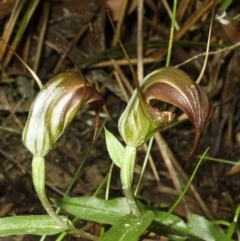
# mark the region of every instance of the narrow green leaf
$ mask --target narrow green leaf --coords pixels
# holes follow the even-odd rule
[[[221,4],[218,10],[218,12],[226,11],[231,4],[232,4],[233,0],[224,0]]]
[[[5,236],[21,234],[45,235],[51,235],[55,234],[60,233],[67,230],[60,227],[54,222],[50,216],[46,215],[33,215],[31,216],[19,216],[0,218],[0,237]]]
[[[187,222],[188,233],[192,235],[200,238],[206,241],[233,241],[233,240],[222,233],[210,222],[204,218],[200,216],[196,215],[192,215],[188,223]]]
[[[124,148],[123,146],[114,135],[105,128],[105,133],[106,143],[108,151],[109,154],[111,158],[115,165],[118,165],[116,166],[121,167],[121,163],[123,158],[124,152]]]
[[[77,217],[81,219],[93,221],[100,223],[110,224],[114,224],[118,219],[130,213],[129,207],[127,203],[125,198],[119,198],[111,200],[103,200],[96,197],[80,197],[75,198],[69,198],[57,200],[54,200],[60,208]]]
[[[140,236],[145,232],[153,220],[154,218],[154,213],[149,210],[145,212],[141,218],[137,219],[132,215],[130,214],[123,217],[119,219],[118,220],[114,226],[108,231],[102,235],[99,239],[99,241],[108,241],[112,240],[117,241],[137,241]]]

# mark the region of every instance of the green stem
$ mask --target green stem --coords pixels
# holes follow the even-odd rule
[[[139,188],[141,182],[146,168],[148,161],[148,160],[151,150],[153,142],[153,138],[154,140],[153,136],[149,141],[148,147],[144,160],[142,168],[138,182],[135,190],[134,193],[135,197],[137,195]]]
[[[53,209],[46,195],[45,188],[45,162],[44,158],[40,157],[34,156],[32,162],[32,173],[33,183],[38,196],[43,206],[47,212],[56,223],[61,227],[68,229],[68,227],[67,223],[62,220],[56,213]]]
[[[120,176],[121,176],[122,187],[127,201],[130,209],[134,216],[137,216],[135,217],[139,218],[142,216],[142,212],[140,210],[135,199],[132,189],[132,184],[134,168],[135,164],[136,154],[136,147],[126,146],[124,156],[123,162],[122,163]]]
[[[173,42],[174,34],[174,28],[176,19],[177,5],[177,0],[174,0],[173,11],[171,24],[170,35],[169,39],[168,52],[166,62],[166,66],[167,68],[170,64],[170,60],[172,51]]]

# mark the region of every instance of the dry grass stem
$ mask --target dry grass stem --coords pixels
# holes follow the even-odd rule
[[[120,89],[121,89],[121,90],[123,94],[123,96],[126,102],[130,101],[129,100],[129,98],[128,94],[127,94],[125,89],[122,83],[122,79],[121,81],[119,74],[115,69],[113,73],[116,79]]]
[[[103,61],[96,64],[90,65],[89,68],[98,68],[107,67],[111,65],[111,60],[107,61]],[[156,58],[153,58],[149,57],[151,58],[143,58],[143,63],[145,64],[147,64],[159,62],[163,59]],[[115,60],[118,65],[123,66],[128,66],[129,64],[127,60],[125,59],[118,59],[120,60]],[[133,65],[137,65],[138,61],[138,59],[137,58],[134,58],[130,59],[130,60]]]
[[[13,11],[12,9],[11,15],[9,19],[4,28],[4,32],[2,38],[7,42],[8,42],[11,36],[13,29],[15,26],[19,15],[23,7],[24,3],[24,1],[20,0],[18,0],[14,6]],[[7,48],[6,44],[5,44],[2,42],[0,42],[0,59],[2,60],[4,55]]]
[[[124,17],[126,13],[127,8],[129,0],[123,0],[122,3],[121,7],[118,21],[116,27],[116,34],[114,34],[113,42],[113,46],[117,45],[118,42],[120,37],[121,37],[121,30],[124,19]]]
[[[182,191],[182,190],[178,176],[172,164],[172,161],[169,154],[169,149],[166,142],[164,140],[159,133],[155,135],[155,139],[159,149],[164,161],[166,166],[168,170],[174,185],[178,194],[181,195]],[[186,213],[186,218],[188,219],[190,218],[190,214],[188,209],[187,206],[185,199],[183,197],[184,206]]]
[[[165,0],[162,1],[165,8],[170,18],[171,20],[172,18],[172,13],[173,15],[172,11],[169,6],[168,2]],[[175,25],[174,26],[177,31],[180,29],[179,25],[177,21],[175,21]]]
[[[86,24],[82,26],[79,30],[75,36],[66,48],[66,52],[65,50],[61,55],[61,56],[56,65],[53,71],[54,74],[55,72],[55,74],[59,72],[59,70],[63,64],[63,62],[66,58],[69,52],[73,46],[81,37],[84,33],[88,30],[89,26],[90,25]]]
[[[112,59],[111,62],[111,63],[113,67],[118,73],[120,77],[123,82],[124,86],[126,87],[130,94],[131,93],[132,93],[134,89],[131,85],[129,81],[119,66],[116,61],[117,60]]]
[[[240,46],[240,42],[236,43],[236,44],[223,48],[216,51],[211,51],[208,53],[208,57],[210,55],[214,55],[221,54],[227,51],[232,50]],[[179,64],[174,67],[178,67],[177,68],[190,62],[201,57],[203,57],[207,55],[207,52],[202,52],[204,53],[201,53],[192,57],[193,58],[190,58],[182,63]]]
[[[29,1],[28,5],[23,17],[22,22],[11,44],[12,49],[15,50],[28,25],[28,24],[36,9],[40,0],[33,0]],[[13,51],[9,49],[10,50],[8,50],[3,62],[3,66],[7,67],[13,55]],[[24,2],[25,3],[24,1],[20,1],[20,2]],[[22,5],[21,6],[22,8]]]
[[[45,35],[49,17],[50,7],[51,6],[50,1],[45,1],[44,4],[44,6],[42,20],[42,24],[41,29],[39,34],[39,38],[37,48],[35,60],[33,68],[33,70],[36,74],[38,71],[39,65],[41,57],[42,50],[43,48]]]
[[[2,96],[6,106],[7,106],[8,110],[11,114],[13,118],[16,123],[20,128],[22,131],[24,127],[22,123],[15,113],[14,111],[14,107],[13,109],[4,91],[2,90],[0,90],[0,93]]]

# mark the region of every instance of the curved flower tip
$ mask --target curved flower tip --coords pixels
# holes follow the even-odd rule
[[[26,146],[33,155],[43,157],[47,154],[54,144],[64,131],[67,126],[72,120],[78,111],[85,102],[89,104],[95,111],[97,117],[100,110],[104,103],[102,98],[95,88],[85,81],[78,72],[69,71],[69,72],[62,73],[52,78],[41,90],[36,97],[31,107],[25,128],[24,128],[22,137],[24,145]]]
[[[165,67],[157,70],[146,76],[143,81],[142,88],[144,90],[144,94],[147,100],[152,99],[156,99],[176,106],[186,113],[190,121],[196,129],[196,134],[194,143],[193,147],[188,156],[187,159],[191,158],[197,147],[203,130],[206,123],[211,117],[213,112],[212,106],[208,98],[205,93],[198,84],[195,83],[186,73],[179,69],[172,67]]]

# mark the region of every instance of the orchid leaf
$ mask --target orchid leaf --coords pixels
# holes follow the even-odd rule
[[[75,198],[70,198],[54,200],[55,203],[64,210],[73,215],[81,219],[93,221],[100,223],[110,224],[114,224],[118,219],[130,213],[129,207],[127,203],[125,198],[119,198],[111,200],[103,200],[96,197],[79,197]]]
[[[105,128],[105,133],[106,143],[108,151],[109,154],[111,158],[115,165],[118,165],[116,166],[121,167],[121,163],[123,159],[124,153],[124,147],[122,145],[114,135]]]
[[[0,218],[0,237],[19,234],[25,234],[44,235],[51,235],[63,232],[65,229],[57,225],[55,221],[48,215],[33,215],[31,216],[19,216]],[[65,217],[60,217],[62,218],[66,221],[67,221]]]
[[[117,220],[116,224],[108,231],[102,235],[99,239],[99,241],[108,241],[112,240],[117,241],[127,241],[125,240],[137,241],[140,236],[142,235],[152,222],[154,218],[154,215],[152,211],[149,210],[145,212],[141,218],[137,219],[132,215],[130,214],[123,217]]]
[[[188,223],[187,224],[188,233],[194,236],[202,239],[208,241],[234,241],[226,235],[222,233],[210,222],[204,218],[200,216],[192,214],[190,219]]]

